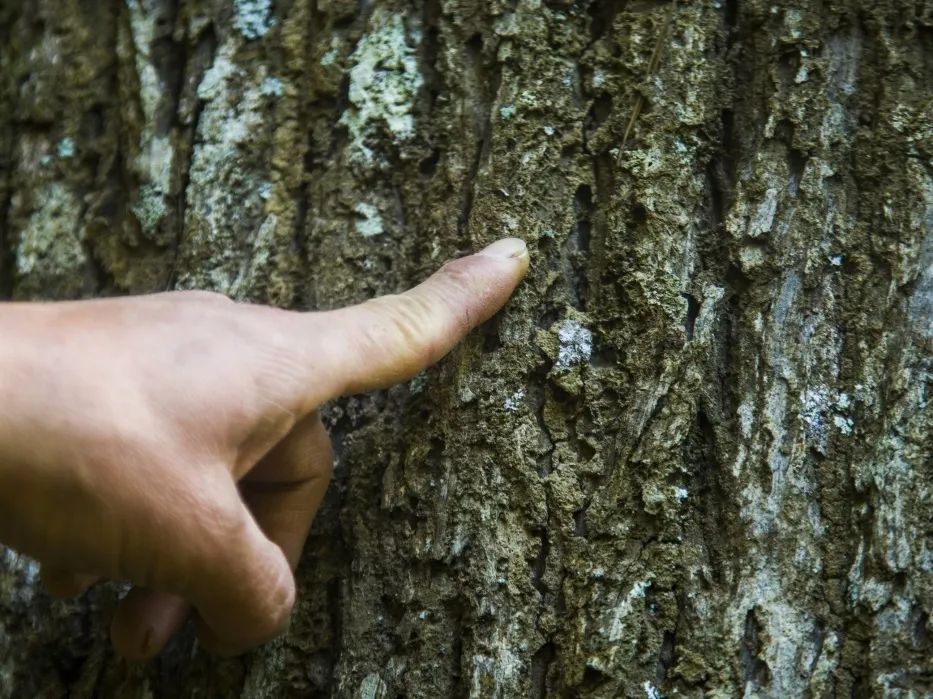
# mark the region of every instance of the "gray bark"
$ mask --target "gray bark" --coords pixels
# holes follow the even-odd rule
[[[0,559],[0,697],[419,697],[928,696],[933,692],[930,367],[933,338],[933,173],[931,166],[932,7],[918,0],[683,0],[675,5],[645,0],[425,0],[134,0],[103,2],[1,0],[0,5],[0,292],[8,298],[69,298],[197,287],[293,308],[330,308],[406,288],[447,258],[509,234],[528,240],[533,270],[508,308],[441,363],[404,387],[336,402],[325,410],[338,455],[337,474],[298,571],[300,598],[289,635],[239,660],[211,660],[185,634],[155,663],[133,667],[114,659],[106,627],[120,590],[104,585],[74,602],[51,601],[40,591],[34,564],[8,551]]]

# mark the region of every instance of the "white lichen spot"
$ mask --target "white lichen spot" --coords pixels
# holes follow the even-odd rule
[[[558,332],[559,346],[556,366],[560,368],[568,368],[574,365],[582,364],[588,361],[592,353],[592,335],[591,331],[575,320],[566,320]]]
[[[265,35],[274,24],[274,19],[271,14],[271,0],[234,0],[235,15],[234,24],[235,28],[247,39],[256,39]]]
[[[258,190],[258,194],[261,199],[265,201],[269,199],[271,195],[272,191],[272,182],[265,181],[260,184]]]
[[[369,673],[362,681],[358,689],[357,694],[358,699],[379,699],[387,694],[388,688],[386,684],[377,673]]]
[[[646,581],[636,581],[622,600],[612,611],[609,623],[608,634],[608,638],[612,641],[617,641],[623,637],[624,629],[624,621],[633,612],[636,600],[644,599],[646,590],[651,584],[651,580]]]
[[[76,219],[76,212],[80,211],[79,199],[61,183],[55,182],[39,190],[35,199],[35,210],[20,233],[17,247],[16,268],[19,274],[25,276],[35,273],[41,277],[59,277],[73,275],[83,269],[87,260],[83,243],[83,230]]]
[[[135,66],[139,83],[139,95],[146,122],[155,121],[155,113],[166,96],[165,86],[150,49],[155,43],[158,20],[164,20],[165,16],[158,9],[151,7],[151,3],[138,0],[127,0],[126,4],[129,11],[130,26],[134,47]],[[146,138],[145,133],[142,138]]]
[[[331,48],[321,57],[320,61],[320,65],[325,66],[329,66],[334,64],[337,58],[338,53],[336,48]]]
[[[839,415],[835,415],[833,418],[833,423],[843,435],[851,435],[853,428],[853,422],[850,418]]]
[[[75,152],[75,142],[69,137],[65,137],[58,142],[57,149],[58,157],[62,159],[68,159],[74,156]]]
[[[248,142],[252,133],[246,120],[239,119],[235,119],[226,122],[222,125],[221,140],[232,145],[240,145]]]
[[[423,83],[423,78],[418,68],[417,47],[410,44],[401,13],[390,14],[379,8],[373,15],[370,26],[376,29],[364,35],[351,57],[350,81],[348,95],[350,105],[340,118],[340,123],[346,126],[349,132],[351,157],[358,162],[367,163],[373,160],[373,151],[366,143],[368,137],[378,135],[379,128],[385,128],[396,142],[406,141],[412,137],[415,129],[413,111],[415,98]],[[420,35],[413,33],[412,40],[420,40]]]
[[[825,417],[829,409],[830,401],[830,393],[828,387],[820,385],[806,390],[801,397],[801,403],[800,418],[804,425],[804,430],[810,440],[820,452],[825,454],[828,444],[828,435]]]
[[[549,125],[545,125],[543,128],[544,133],[549,136],[550,136],[554,135],[555,131],[553,127]]]
[[[517,412],[521,407],[525,397],[525,389],[519,389],[505,400],[504,405],[504,410],[508,412]]]
[[[687,498],[689,494],[685,488],[679,487],[674,487],[674,496],[679,502],[683,502]]]
[[[659,690],[649,681],[645,681],[643,685],[644,690],[648,699],[662,699],[662,696]]]
[[[703,284],[703,300],[695,324],[695,338],[697,342],[711,342],[715,335],[719,315],[718,311],[719,303],[725,295],[725,288],[712,284]]]
[[[132,210],[137,219],[143,232],[148,235],[153,233],[157,228],[159,221],[164,217],[168,210],[162,190],[149,183],[140,186],[138,200],[132,205]]]
[[[507,120],[511,119],[515,115],[516,111],[516,107],[512,105],[505,105],[499,108],[499,113],[502,119]]]
[[[843,259],[842,255],[829,256],[829,260],[832,265],[838,267],[842,265]]]
[[[495,651],[495,656],[473,655],[473,669],[469,696],[473,697],[490,696],[507,696],[505,688],[511,686],[513,679],[521,669],[523,664],[520,658],[510,649],[516,646],[498,633],[490,640],[490,645]]]
[[[237,66],[225,55],[221,54],[215,60],[211,67],[205,72],[197,89],[197,96],[202,100],[208,101],[218,97],[225,86],[228,78],[234,75],[238,70]]]
[[[744,402],[738,406],[737,412],[739,417],[740,425],[743,436],[747,439],[751,437],[752,429],[754,422],[754,406]]]
[[[426,620],[429,616],[429,612],[426,610],[422,610],[418,615],[418,619],[422,621]]]
[[[828,429],[829,422],[837,428],[840,433],[847,436],[852,434],[854,426],[853,420],[845,413],[851,407],[851,399],[846,392],[836,392],[824,385],[820,385],[813,388],[809,388],[801,395],[801,408],[800,415],[807,436],[821,453],[826,453],[829,438]]]
[[[761,312],[757,312],[753,318],[752,325],[754,329],[757,333],[763,332],[764,328],[764,317]]]
[[[271,97],[278,97],[282,96],[284,90],[284,86],[281,80],[273,76],[268,76],[263,81],[260,87],[260,91],[263,95]]]
[[[375,206],[362,202],[358,202],[354,207],[354,211],[358,216],[355,222],[355,228],[363,237],[372,237],[384,233],[384,228],[382,218],[380,212]]]
[[[476,395],[470,386],[462,383],[458,388],[457,392],[457,396],[461,403],[467,404],[476,399]]]
[[[820,139],[822,144],[829,146],[843,138],[848,129],[847,125],[848,116],[845,108],[841,105],[837,103],[831,103],[827,109],[820,127]]]
[[[139,84],[139,95],[143,116],[137,152],[132,164],[142,184],[137,201],[132,206],[146,236],[158,234],[160,221],[169,211],[165,198],[171,187],[174,152],[170,137],[155,126],[161,121],[160,116],[170,92],[152,47],[158,46],[157,39],[163,22],[167,19],[167,8],[136,0],[128,0],[130,27],[134,47],[133,56]]]
[[[747,231],[748,236],[754,238],[771,231],[776,213],[778,200],[778,190],[775,188],[768,188],[754,216],[750,219]]]
[[[470,541],[469,534],[465,531],[458,527],[453,536],[451,542],[451,554],[454,558],[458,557],[463,553]]]
[[[606,81],[606,77],[604,71],[598,70],[594,72],[593,79],[593,87],[602,87]]]
[[[803,14],[799,9],[793,8],[795,9],[788,9],[784,15],[785,27],[786,30],[793,39],[800,39],[803,35],[802,23],[803,21]]]

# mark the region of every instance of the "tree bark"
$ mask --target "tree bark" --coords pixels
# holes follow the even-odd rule
[[[933,692],[930,379],[933,342],[933,185],[931,111],[933,9],[921,0],[680,0],[424,0],[112,0],[108,2],[0,0],[0,293],[11,299],[60,299],[197,287],[294,308],[330,308],[407,288],[445,260],[508,234],[527,239],[533,268],[509,307],[437,366],[403,387],[335,402],[325,410],[338,457],[335,479],[298,571],[299,599],[289,635],[237,660],[212,660],[185,633],[157,662],[133,667],[114,659],[106,631],[119,589],[100,586],[73,603],[50,601],[37,584],[35,563],[0,551],[0,697],[729,697],[921,697]]]

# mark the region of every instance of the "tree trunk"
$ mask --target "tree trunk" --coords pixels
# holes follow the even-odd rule
[[[381,0],[0,0],[0,294],[17,299],[57,299],[199,287],[247,300],[300,308],[330,308],[406,288],[447,259],[509,234],[529,241],[533,270],[506,309],[436,367],[402,387],[336,402],[325,411],[338,456],[337,474],[298,571],[299,598],[289,635],[237,660],[215,660],[197,651],[189,630],[157,662],[132,667],[113,657],[106,628],[120,590],[107,585],[69,603],[48,600],[37,583],[35,563],[0,552],[0,697],[656,697],[927,696],[933,692],[930,379],[933,342],[933,185],[931,113],[933,10],[921,0],[679,0],[426,0],[422,3]]]

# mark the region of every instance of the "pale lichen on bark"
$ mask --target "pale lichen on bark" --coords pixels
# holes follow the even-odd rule
[[[0,6],[4,114],[0,128],[0,289],[17,298],[57,298],[196,286],[296,308],[332,307],[406,287],[449,257],[506,235],[524,236],[532,249],[532,271],[508,309],[411,385],[338,402],[325,411],[339,454],[336,478],[299,570],[300,600],[289,635],[241,660],[215,661],[192,651],[189,632],[156,665],[131,669],[111,657],[104,624],[115,594],[104,587],[73,603],[50,602],[38,590],[33,566],[8,552],[0,563],[5,609],[0,615],[0,696],[475,696],[924,696],[931,684],[930,380],[933,197],[929,116],[931,15],[919,2],[562,2],[284,2],[131,0],[63,6],[49,2]],[[660,35],[667,37],[656,70],[648,70]]]

